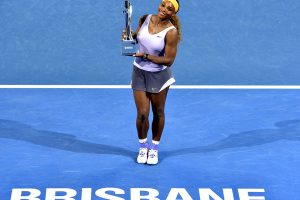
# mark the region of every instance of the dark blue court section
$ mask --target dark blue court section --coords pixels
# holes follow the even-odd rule
[[[120,57],[120,33],[124,26],[122,11],[123,1],[83,0],[0,0],[0,84],[129,84],[132,59]],[[300,63],[300,34],[300,0],[263,0],[191,1],[182,0],[179,15],[182,23],[183,35],[183,40],[179,47],[179,52],[174,67],[174,72],[177,79],[177,84],[205,84],[214,85],[239,84],[299,85]],[[131,0],[134,6],[134,14],[133,19],[135,28],[140,16],[149,13],[155,13],[160,0],[143,1],[137,0]]]
[[[1,89],[0,104],[0,198],[4,200],[9,199],[11,188],[36,188],[42,191],[46,188],[57,187],[79,189],[86,187],[96,189],[104,187],[117,187],[125,190],[127,194],[120,196],[129,200],[129,188],[155,188],[159,190],[161,199],[165,199],[170,189],[174,187],[185,187],[194,200],[198,198],[197,188],[211,188],[221,196],[221,188],[265,188],[266,200],[298,200],[300,184],[299,168],[300,164],[300,110],[299,106],[300,90],[170,90],[166,111],[166,126],[160,148],[160,163],[156,166],[139,165],[134,162],[138,146],[135,128],[135,109],[130,89],[107,90],[53,89]]]

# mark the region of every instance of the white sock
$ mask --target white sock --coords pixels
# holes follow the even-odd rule
[[[152,140],[152,144],[157,145],[161,142],[159,141]]]
[[[139,143],[146,143],[147,142],[147,138],[143,139],[139,139]]]

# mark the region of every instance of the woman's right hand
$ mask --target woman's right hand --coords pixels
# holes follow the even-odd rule
[[[122,32],[121,40],[125,40],[126,38],[126,31],[124,29]]]

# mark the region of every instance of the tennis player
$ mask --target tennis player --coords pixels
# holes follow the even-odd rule
[[[177,51],[177,45],[181,38],[180,24],[177,15],[176,15],[180,7],[178,0],[163,0],[159,6],[157,15],[145,15],[140,19],[138,28],[133,35],[139,45],[138,52],[134,55],[135,57],[132,74],[132,86],[134,98],[137,110],[136,126],[140,145],[137,161],[139,163],[154,165],[158,163],[158,149],[165,123],[165,114],[164,112],[166,99],[169,87],[175,80],[172,74],[171,67],[175,59]],[[151,104],[153,114],[152,129],[152,142],[147,142],[147,135],[149,127],[149,120],[148,118]]]

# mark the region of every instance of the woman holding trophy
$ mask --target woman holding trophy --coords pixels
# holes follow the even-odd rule
[[[159,6],[157,15],[146,15],[140,18],[138,29],[132,35],[138,44],[138,52],[133,55],[135,57],[132,74],[132,86],[134,98],[137,110],[136,126],[140,145],[139,152],[137,158],[137,163],[158,164],[158,147],[164,127],[165,119],[164,109],[169,86],[176,81],[175,80],[172,74],[171,67],[175,59],[177,51],[177,45],[181,38],[180,26],[177,14],[180,5],[178,0],[162,0]],[[150,104],[153,112],[152,131],[152,140],[149,144],[147,140],[147,135],[149,127],[149,122],[148,118],[150,110]]]

